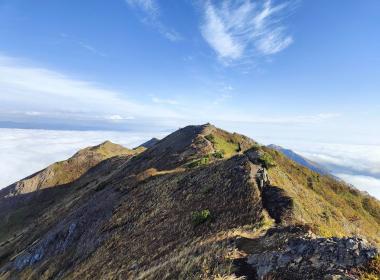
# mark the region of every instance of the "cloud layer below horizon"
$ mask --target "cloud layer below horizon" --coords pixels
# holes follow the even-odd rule
[[[0,129],[0,153],[2,156],[0,163],[1,176],[0,174],[0,188],[5,187],[42,169],[55,162],[67,159],[79,150],[86,147],[96,145],[108,140],[122,145],[129,148],[133,148],[152,138],[154,136],[164,136],[159,133],[155,135],[147,133],[122,132],[100,131],[69,131],[12,129]]]
[[[50,164],[57,161],[67,159],[80,149],[88,146],[95,145],[107,140],[132,148],[153,137],[163,138],[168,133],[126,132],[98,131],[71,131],[8,129],[0,129],[0,154],[4,155],[0,163],[0,169],[3,173],[0,177],[0,188],[4,187],[33,173],[44,168]],[[270,143],[278,143],[288,148],[292,148],[297,152],[329,168],[336,175],[359,189],[368,193],[380,199],[380,183],[379,160],[380,146],[368,145],[342,145],[304,141],[291,144],[281,139],[272,138]]]

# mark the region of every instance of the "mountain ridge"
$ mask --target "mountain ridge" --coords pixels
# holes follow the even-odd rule
[[[302,156],[290,149],[287,149],[280,146],[273,144],[269,144],[268,147],[283,153],[292,160],[322,175],[330,175],[332,176],[330,171],[324,167],[317,163]]]
[[[60,185],[69,183],[80,177],[84,173],[92,167],[106,159],[118,155],[132,155],[137,153],[120,145],[112,143],[111,141],[106,141],[98,145],[81,149],[68,159],[54,163],[43,169],[1,190],[0,191],[0,196],[9,196],[31,192],[56,185]]]
[[[187,126],[160,140],[151,147],[135,154],[110,157],[98,163],[71,183],[0,199],[0,229],[11,228],[10,232],[0,234],[0,279],[24,278],[29,279],[158,279],[213,279],[243,276],[250,280],[281,275],[282,279],[299,279],[310,274],[312,280],[334,275],[344,277],[362,274],[375,275],[377,247],[380,243],[380,202],[361,193],[330,177],[321,175],[290,160],[280,152],[257,144],[254,140],[236,133],[230,133],[207,124],[200,126]],[[342,255],[341,261],[331,258],[324,243],[329,244],[334,253]],[[264,257],[289,261],[264,262],[256,261]],[[286,250],[299,250],[302,246],[308,250],[292,254],[290,258]],[[292,269],[282,265],[287,264],[300,265],[300,269]],[[360,236],[372,243],[359,238],[344,238],[353,235]]]

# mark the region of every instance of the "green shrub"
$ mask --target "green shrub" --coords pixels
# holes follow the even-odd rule
[[[213,134],[209,134],[205,136],[206,139],[212,143],[215,144],[215,136]]]
[[[257,143],[256,143],[252,145],[250,149],[252,149],[256,151],[259,150],[261,150],[261,145]]]
[[[380,209],[379,205],[376,201],[376,200],[369,197],[365,197],[362,201],[362,205],[365,210],[379,222],[380,222]]]
[[[213,157],[221,159],[224,158],[224,154],[225,154],[224,150],[220,150],[218,151],[217,151],[213,153]]]
[[[273,158],[269,153],[265,152],[260,156],[259,160],[260,162],[260,163],[264,165],[264,167],[268,169],[272,167],[276,166],[275,160]]]
[[[207,209],[206,209],[199,211],[195,211],[191,213],[192,222],[194,226],[198,226],[198,225],[202,224],[211,219],[211,214],[209,210]]]
[[[206,165],[208,164],[210,159],[209,160],[209,156],[205,156],[199,159],[194,160],[186,164],[187,167],[190,168],[194,168],[199,166]]]

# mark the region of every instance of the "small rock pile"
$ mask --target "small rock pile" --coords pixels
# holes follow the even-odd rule
[[[377,249],[364,240],[356,237],[348,238],[314,238],[301,237],[289,240],[286,246],[279,250],[273,250],[250,255],[247,260],[248,264],[255,268],[258,278],[263,279],[269,275],[277,276],[281,276],[281,279],[356,279],[349,277],[347,273],[351,267],[364,264],[375,257],[378,253]]]

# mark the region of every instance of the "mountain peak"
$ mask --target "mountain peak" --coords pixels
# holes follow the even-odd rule
[[[184,166],[203,159],[208,162],[212,162],[220,158],[228,158],[251,147],[256,142],[245,136],[235,133],[229,133],[208,123],[201,125],[190,125],[180,129],[170,134],[158,142],[135,159],[144,162],[142,165],[147,168],[154,168],[158,170],[167,170]]]
[[[157,144],[160,140],[154,137],[149,140],[145,142],[136,148],[143,148],[148,149],[152,147]]]
[[[148,279],[173,278],[212,279],[219,275],[234,279],[230,273],[250,279],[304,279],[306,274],[311,279],[325,279],[332,275],[355,275],[363,271],[375,275],[378,262],[376,244],[380,245],[380,202],[328,176],[321,175],[298,164],[276,150],[260,145],[246,136],[225,131],[209,124],[185,127],[174,132],[141,153],[129,155],[131,150],[122,150],[128,155],[109,157],[122,146],[111,143],[91,147],[52,169],[52,173],[45,173],[34,178],[54,178],[58,174],[69,176],[73,180],[60,187],[40,187],[36,195],[25,193],[19,196],[0,197],[0,279],[40,278],[91,279],[95,278]],[[90,170],[80,169],[81,164],[90,162],[96,164]],[[341,238],[357,235],[367,238],[374,246],[357,237]],[[85,173],[78,176],[78,169]],[[98,163],[92,162],[95,155]]]
[[[80,150],[71,157],[69,159],[54,163],[46,168],[11,185],[4,189],[0,192],[1,196],[10,196],[34,192],[43,189],[70,183],[77,179],[87,171],[102,161],[115,156],[131,156],[137,153],[137,152],[124,147],[107,140],[99,145],[88,147]]]

